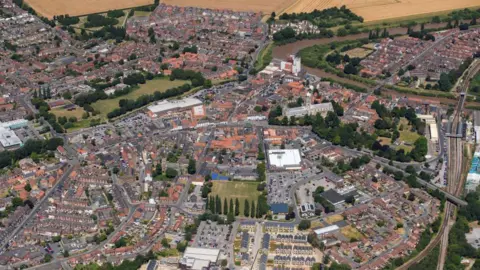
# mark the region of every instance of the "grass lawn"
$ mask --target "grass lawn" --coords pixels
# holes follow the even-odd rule
[[[126,95],[111,99],[100,100],[92,104],[92,107],[100,112],[103,117],[110,112],[119,107],[119,100],[124,99],[132,99],[134,100],[143,95],[147,94],[151,94],[157,91],[163,92],[171,88],[179,86],[189,82],[180,80],[171,81],[166,78],[161,78],[148,81],[144,84],[139,86],[139,88],[133,91]]]
[[[338,215],[333,215],[326,218],[326,221],[331,224],[335,223],[336,222],[340,221],[344,219],[342,215],[336,214]]]
[[[272,59],[273,42],[272,42],[262,49],[262,51],[260,51],[256,62],[255,63],[255,70],[258,72],[262,70],[267,66],[268,66]]]
[[[480,72],[478,73],[477,73],[473,79],[472,79],[469,90],[471,91],[473,88],[478,87],[480,88]],[[476,92],[473,93],[476,94],[480,94],[480,93]]]
[[[78,105],[75,110],[71,110],[71,111],[61,108],[55,108],[51,110],[51,114],[52,112],[57,118],[60,117],[66,116],[68,118],[72,117],[76,117],[79,121],[80,120],[82,119],[82,115],[86,112],[85,111],[82,107],[78,107]]]
[[[407,152],[411,151],[413,148],[414,144],[417,139],[421,137],[417,132],[412,132],[411,130],[412,126],[408,124],[408,120],[404,118],[401,118],[398,126],[398,130],[400,134],[398,141],[398,142],[402,143],[395,148],[399,149],[403,149]],[[400,127],[404,127],[402,131]]]
[[[349,225],[340,229],[340,232],[346,237],[350,239],[354,239],[353,238],[358,240],[363,238],[363,235],[355,228]]]
[[[378,139],[381,145],[391,145],[391,138],[383,137],[378,137]]]
[[[149,11],[134,11],[134,15],[132,16],[137,17],[143,17],[148,16],[152,13]]]
[[[230,198],[232,198],[234,204],[237,197],[239,199],[240,207],[240,215],[243,215],[244,209],[245,200],[246,198],[249,202],[251,208],[251,203],[253,200],[257,204],[258,197],[261,193],[257,189],[258,183],[254,182],[227,181],[226,181],[213,181],[213,185],[211,195],[215,196],[217,195],[221,198],[222,204],[222,210],[223,206],[224,198],[227,198],[228,203],[230,203]]]

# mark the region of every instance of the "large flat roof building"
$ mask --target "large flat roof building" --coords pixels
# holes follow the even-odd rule
[[[20,146],[22,145],[22,142],[15,133],[15,132],[8,128],[6,128],[2,126],[0,126],[0,144],[5,148],[10,148]]]
[[[198,99],[194,98],[183,98],[185,99],[177,100],[164,100],[157,103],[148,107],[148,112],[151,117],[156,117],[159,115],[169,113],[167,112],[183,109],[190,108],[202,104],[202,101]]]
[[[268,154],[269,162],[270,166],[283,169],[292,170],[296,170],[301,169],[301,160],[300,151],[297,149],[283,149],[279,150],[268,150]]]
[[[301,117],[307,115],[315,115],[318,113],[324,115],[330,111],[333,111],[333,107],[330,101],[327,103],[311,104],[304,106],[293,108],[291,108],[287,109],[285,115],[288,117],[294,116],[297,117]]]
[[[179,262],[181,269],[189,269],[198,270],[209,269],[210,264],[214,263],[219,259],[220,249],[201,248],[187,247],[182,258]]]

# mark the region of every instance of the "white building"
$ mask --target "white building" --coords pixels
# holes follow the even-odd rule
[[[11,148],[15,147],[22,146],[22,142],[15,133],[15,132],[8,128],[6,128],[2,126],[0,126],[0,141],[1,145],[5,148]]]
[[[198,99],[194,98],[183,98],[185,99],[177,100],[164,100],[159,102],[154,105],[148,107],[148,112],[151,117],[156,117],[160,115],[165,114],[172,111],[189,108],[203,104],[202,103],[202,101]]]
[[[300,73],[301,69],[301,58],[294,55],[290,55],[287,60],[288,61],[282,61],[280,64],[280,66],[281,70],[289,72],[296,76]]]
[[[329,111],[333,111],[333,107],[330,101],[326,103],[313,104],[307,104],[309,105],[293,108],[288,108],[285,113],[286,116],[289,117],[293,116],[297,117],[301,117],[307,115],[315,115],[319,113],[323,115],[327,114]]]
[[[437,123],[433,115],[429,115],[417,114],[417,117],[425,122],[429,129],[430,133],[430,139],[433,143],[437,143],[438,141],[438,130]]]
[[[315,233],[318,237],[322,237],[330,233],[332,233],[340,229],[339,228],[337,225],[332,225],[330,226],[318,229],[314,231]]]
[[[188,269],[197,270],[208,269],[212,263],[214,263],[219,259],[220,249],[202,248],[187,247],[182,258],[179,262],[183,269]]]
[[[301,169],[301,158],[300,153],[298,149],[283,149],[279,150],[268,150],[269,165],[274,167],[289,170],[297,170]]]

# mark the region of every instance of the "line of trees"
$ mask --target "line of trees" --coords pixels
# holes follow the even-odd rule
[[[235,198],[235,203],[231,197],[228,204],[227,198],[224,198],[222,208],[222,202],[221,198],[217,194],[216,196],[210,195],[206,201],[206,209],[210,211],[213,214],[226,215],[228,220],[228,215],[235,216],[239,216],[240,212],[240,202],[238,198]],[[266,196],[262,195],[259,196],[257,201],[250,201],[247,199],[244,200],[243,215],[246,217],[256,218],[260,218],[265,215],[266,215],[269,210],[269,207],[266,200]]]
[[[106,17],[102,15],[98,14],[90,14],[87,16],[87,20],[84,24],[84,27],[87,28],[97,27],[106,26],[110,25],[111,26],[118,24],[118,20],[115,18],[110,17]]]
[[[320,10],[315,9],[314,11],[308,13],[304,12],[287,14],[287,12],[279,16],[280,20],[295,21],[301,21],[306,20],[319,27],[328,28],[340,25],[348,24],[356,21],[359,22],[363,22],[363,17],[359,16],[354,13],[344,5],[339,8],[336,7]]]
[[[4,168],[10,166],[14,164],[18,161],[24,158],[30,157],[33,153],[39,154],[43,154],[49,151],[55,151],[58,146],[62,146],[64,143],[63,139],[59,138],[53,138],[46,140],[30,140],[26,141],[24,145],[20,148],[15,150],[9,151],[7,150],[0,152],[0,168]]]

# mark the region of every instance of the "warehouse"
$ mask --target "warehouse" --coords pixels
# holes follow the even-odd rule
[[[18,147],[22,145],[22,142],[15,133],[15,132],[9,129],[2,126],[0,126],[0,143],[3,147],[4,148],[11,148]]]
[[[200,248],[187,247],[182,258],[179,263],[181,269],[191,269],[195,270],[208,269],[210,265],[215,263],[218,259],[220,253],[220,249]]]
[[[194,98],[183,98],[185,99],[177,100],[165,100],[161,101],[154,105],[148,107],[148,114],[152,117],[156,117],[167,114],[167,113],[184,109],[189,109],[195,106],[201,105],[202,103],[203,102],[198,99]]]
[[[300,153],[298,149],[284,149],[280,150],[268,150],[269,165],[280,169],[293,170],[297,170],[301,169],[301,158]]]

